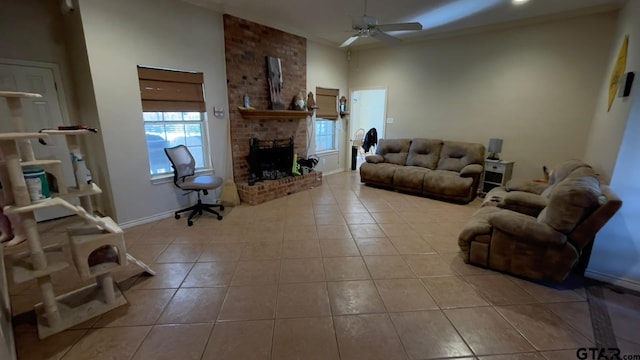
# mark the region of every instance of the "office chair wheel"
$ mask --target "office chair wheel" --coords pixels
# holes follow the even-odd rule
[[[192,220],[188,220],[187,224],[189,225],[187,226],[192,226],[193,225],[193,221]]]
[[[175,216],[175,219],[180,219],[180,215],[179,214],[175,214],[174,218]]]
[[[217,220],[222,220],[223,217],[220,215],[218,215],[217,218]]]
[[[224,206],[221,205],[220,208],[221,211],[224,211]]]

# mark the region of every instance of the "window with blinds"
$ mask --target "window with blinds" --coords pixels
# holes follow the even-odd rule
[[[337,150],[336,143],[336,121],[338,118],[338,103],[339,89],[329,89],[316,87],[316,105],[318,108],[316,109],[315,132],[315,138],[316,152],[324,152]]]
[[[181,144],[187,146],[195,159],[197,169],[203,169],[209,164],[206,136],[206,107],[204,99],[203,82],[203,73],[173,70],[138,66],[139,83],[142,103],[143,117],[149,160],[151,176],[159,176],[173,173],[171,165],[164,152],[164,148],[176,146]]]
[[[331,120],[337,120],[338,116],[338,107],[337,102],[339,93],[339,89],[334,89],[318,88],[317,86],[316,91],[316,117]]]

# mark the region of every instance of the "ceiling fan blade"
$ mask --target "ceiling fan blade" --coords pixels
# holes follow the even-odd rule
[[[357,40],[359,36],[358,35],[354,35],[349,38],[340,45],[340,47],[346,47],[350,45],[355,41]]]
[[[414,22],[410,23],[405,23],[387,24],[383,24],[377,25],[377,28],[383,31],[413,31],[422,30],[422,26],[421,23],[417,22]]]
[[[400,39],[393,36],[389,35],[384,32],[377,30],[379,31],[372,32],[371,36],[376,39],[384,42],[390,45],[394,45],[400,43],[401,41]]]

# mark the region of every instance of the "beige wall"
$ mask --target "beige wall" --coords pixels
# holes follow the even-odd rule
[[[481,143],[487,146],[490,138],[504,138],[502,159],[515,161],[514,178],[533,179],[542,177],[542,165],[552,166],[568,158],[583,158],[594,110],[605,70],[617,17],[615,12],[565,20],[405,44],[398,46],[353,51],[349,67],[349,88],[384,87],[388,88],[387,117],[394,117],[394,123],[386,126],[386,138],[417,137],[437,138]]]
[[[225,176],[227,153],[227,101],[222,20],[221,14],[181,2],[170,0],[107,1],[93,0],[79,0],[79,6],[87,51],[93,90],[95,94],[98,118],[104,142],[104,149],[117,221],[122,224],[152,220],[188,203],[189,199],[176,190],[171,182],[152,184],[150,180],[136,65],[146,65],[204,72],[204,82],[209,128],[210,151],[216,175]],[[225,118],[214,118],[213,106],[225,108]]]
[[[637,43],[640,36],[639,22],[631,16],[631,9],[634,5],[638,10],[638,2],[630,1],[621,13],[618,28],[613,38],[612,46],[607,55],[607,64],[600,82],[598,100],[596,104],[585,153],[585,159],[598,170],[604,182],[609,183],[613,174],[616,161],[631,109],[632,97],[620,98],[617,94],[610,110],[608,110],[608,102],[610,77],[626,34],[630,36],[628,48],[626,71],[637,71],[640,63],[640,48]],[[637,78],[635,83],[637,87]]]
[[[346,51],[330,47],[308,40],[307,43],[307,92],[313,92],[315,98],[315,88],[319,87],[339,89],[340,95],[348,97]],[[348,118],[338,120],[337,124],[338,138],[338,151],[319,155],[320,159],[316,169],[325,173],[329,173],[345,169],[350,164],[346,164],[345,158],[346,148],[351,146],[346,140],[348,128]],[[315,154],[315,142],[310,138],[309,156]],[[313,130],[313,125],[311,121],[315,121],[315,116],[308,120],[308,130],[312,134],[316,134]]]
[[[0,6],[0,58],[17,60],[53,63],[58,65],[61,73],[62,83],[66,96],[65,101],[68,106],[68,114],[63,114],[64,119],[76,124],[76,109],[74,105],[72,82],[73,71],[68,60],[65,32],[63,24],[63,16],[57,1],[42,0],[22,0],[20,1],[4,1]]]
[[[634,71],[637,77],[640,73],[640,19],[637,15],[640,11],[640,1],[629,1],[621,13],[613,47],[610,52],[606,75],[601,82],[600,100],[594,116],[585,159],[595,165],[605,179],[611,179],[611,187],[623,200],[622,208],[597,235],[586,276],[640,291],[640,168],[638,164],[640,124],[640,101],[639,80],[635,79],[630,96],[625,98],[616,97],[611,110],[607,111],[606,103],[609,87],[609,78],[625,35],[629,36],[626,71]]]

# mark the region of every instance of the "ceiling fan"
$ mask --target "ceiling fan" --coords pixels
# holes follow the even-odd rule
[[[353,18],[353,23],[352,28],[357,32],[341,44],[340,47],[346,47],[350,45],[360,37],[371,37],[391,45],[402,42],[399,38],[387,34],[388,31],[415,31],[422,30],[422,25],[418,22],[386,24],[378,24],[377,18],[369,16],[367,16],[367,0],[365,0],[364,15],[359,18]]]

